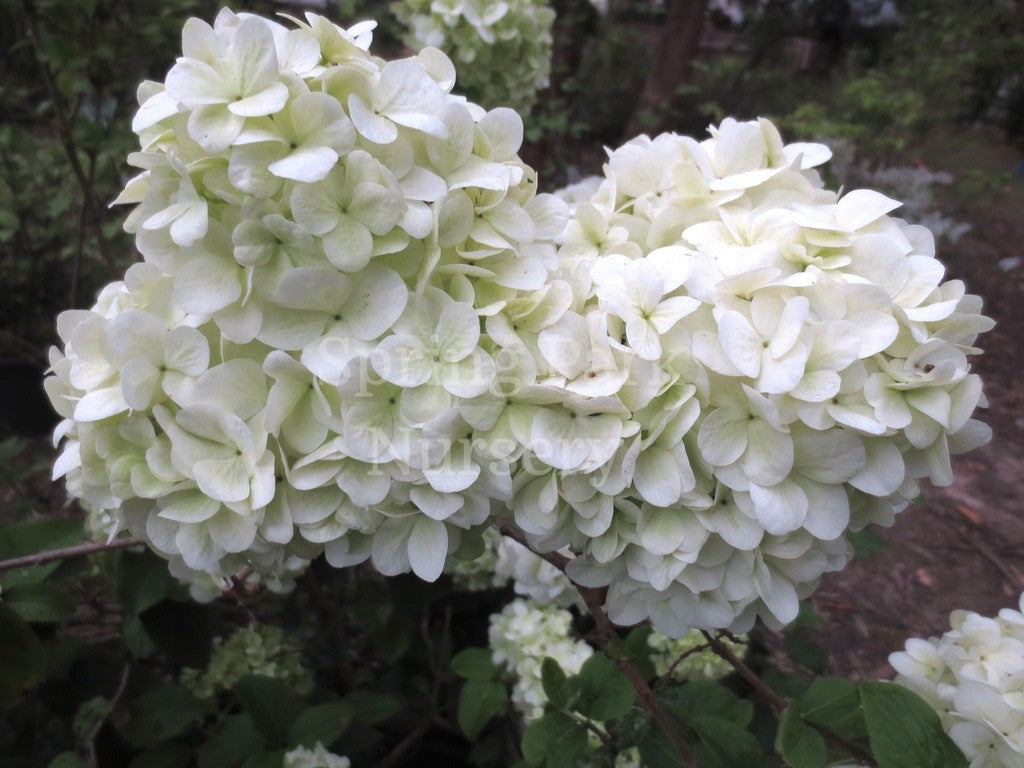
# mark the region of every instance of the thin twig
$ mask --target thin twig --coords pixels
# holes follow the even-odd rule
[[[691,749],[681,737],[672,721],[654,694],[646,680],[630,658],[622,657],[615,660],[627,677],[635,690],[643,706],[663,730],[675,749],[690,768],[697,768],[696,759]],[[602,651],[618,634],[603,608],[606,595],[606,590],[580,586],[574,583],[594,621],[597,642]],[[510,521],[501,519],[495,523],[500,532],[534,551],[529,545],[523,532]],[[542,553],[534,552],[558,568],[564,573],[570,559],[556,552]]]
[[[107,713],[98,718],[85,741],[85,747],[88,757],[88,761],[91,768],[97,768],[98,764],[95,743],[104,724],[114,712],[120,700],[126,691],[130,672],[130,664],[126,663],[123,668],[119,683],[110,701],[110,706]]]
[[[122,549],[146,545],[142,540],[127,537],[117,539],[107,542],[90,542],[63,548],[50,550],[0,561],[0,572],[29,566],[40,565],[59,560],[83,556],[100,552]]]
[[[72,123],[65,108],[65,104],[53,73],[48,64],[41,56],[39,42],[40,37],[36,19],[36,11],[33,0],[22,0],[22,6],[25,14],[27,37],[52,103],[57,129],[70,166],[83,195],[83,206],[87,208],[94,231],[98,251],[113,273],[117,272],[117,264],[107,248],[94,198],[93,185],[80,160],[75,142]]]
[[[573,712],[569,715],[575,720],[597,736],[603,744],[615,752],[619,751],[613,739],[607,732],[600,728],[592,721],[587,718]]]
[[[686,658],[706,650],[711,647],[709,643],[703,643],[686,650],[677,657],[670,666],[664,676],[666,678],[671,679],[676,669]]]

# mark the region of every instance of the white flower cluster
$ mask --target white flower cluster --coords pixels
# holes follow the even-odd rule
[[[946,731],[970,761],[970,768],[1024,768],[1024,598],[1022,594],[1019,610],[1004,609],[994,618],[967,611],[954,611],[950,617],[951,629],[939,638],[907,640],[904,651],[893,653],[888,659],[898,674],[895,681],[918,694],[937,711]]]
[[[527,723],[542,717],[547,699],[541,679],[541,666],[546,657],[553,658],[568,675],[577,674],[586,660],[594,653],[593,649],[584,641],[571,639],[572,616],[570,612],[553,605],[542,605],[529,600],[516,599],[499,612],[490,617],[489,640],[493,662],[514,677],[511,697],[513,705]]]
[[[528,112],[534,103],[538,92],[548,85],[552,53],[552,27],[556,13],[542,0],[401,0],[392,5],[393,14],[409,29],[404,42],[415,50],[428,46],[440,48],[454,60],[459,78],[459,90],[486,107],[508,106],[522,113]]]
[[[283,768],[350,768],[351,763],[349,758],[337,755],[326,750],[318,741],[313,749],[298,747],[283,753]]]
[[[871,190],[826,191],[813,168],[828,159],[828,148],[813,144],[784,144],[770,122],[726,120],[703,142],[672,134],[637,138],[610,154],[603,180],[588,200],[577,202],[561,241],[559,270],[547,284],[561,311],[547,315],[542,328],[516,323],[518,342],[530,352],[541,382],[568,394],[561,409],[546,407],[533,415],[528,449],[534,472],[515,476],[514,517],[536,549],[570,547],[577,555],[567,573],[583,586],[609,586],[607,609],[613,621],[627,626],[647,619],[671,637],[693,628],[725,628],[745,633],[758,615],[774,626],[790,622],[823,573],[843,567],[851,555],[844,534],[872,522],[887,524],[917,491],[918,477],[946,485],[952,480],[949,455],[986,442],[990,430],[969,417],[981,400],[981,382],[967,363],[977,335],[993,325],[960,281],[945,281],[930,232],[888,215],[899,203]]]
[[[482,317],[540,306],[556,259],[552,238],[565,224],[565,205],[552,195],[536,195],[536,176],[515,154],[522,140],[522,120],[509,109],[486,110],[450,94],[455,70],[442,52],[428,48],[415,57],[388,63],[368,53],[372,21],[345,30],[311,13],[293,29],[258,17],[224,10],[212,26],[193,18],[183,28],[183,53],[162,84],[143,83],[135,126],[143,148],[129,159],[142,170],[117,201],[138,204],[126,221],[145,260],[103,291],[92,310],[66,312],[57,320],[64,351],[53,350],[47,390],[63,420],[55,436],[66,441],[54,470],[111,535],[125,528],[170,561],[175,574],[207,588],[210,579],[249,568],[273,586],[288,587],[288,579],[323,551],[336,567],[372,559],[385,575],[412,570],[434,580],[463,532],[488,520],[492,501],[512,499],[511,466],[521,451],[504,406],[521,370],[506,341],[482,334]]]
[[[659,677],[670,675],[672,679],[678,682],[686,680],[717,680],[731,673],[733,669],[730,663],[709,648],[694,650],[706,643],[706,639],[699,630],[693,630],[677,639],[673,639],[653,629],[647,637],[647,645],[652,650],[650,658]],[[741,659],[745,655],[747,648],[745,635],[734,640],[721,636],[720,641]]]
[[[450,568],[453,578],[457,584],[470,591],[479,591],[494,587],[501,588],[511,582],[516,594],[528,598],[541,604],[554,604],[564,608],[582,603],[579,593],[570,580],[556,567],[514,540],[500,534],[497,529],[490,527],[483,532],[484,552],[474,560],[455,561]]]
[[[872,191],[826,192],[813,169],[829,155],[821,145],[784,145],[771,123],[726,121],[704,142],[670,134],[634,140],[610,154],[605,179],[568,214],[566,202],[537,192],[537,177],[518,157],[523,121],[509,109],[486,110],[451,94],[455,68],[437,48],[389,63],[368,53],[372,22],[345,30],[312,13],[294,27],[224,10],[212,26],[193,18],[185,24],[182,54],[163,83],[144,83],[134,124],[143,148],[129,159],[142,170],[118,199],[136,205],[126,224],[144,258],[87,311],[69,311],[57,320],[64,351],[53,349],[47,391],[63,420],[55,436],[66,441],[55,468],[105,531],[137,535],[209,595],[210,580],[244,570],[281,589],[319,553],[337,568],[371,560],[381,573],[437,578],[449,557],[470,552],[494,515],[511,515],[537,551],[571,549],[570,577],[587,586],[608,586],[608,612],[621,625],[649,619],[670,637],[698,627],[747,631],[758,615],[776,626],[790,621],[823,572],[841,568],[850,556],[845,531],[886,521],[916,493],[916,478],[951,482],[949,455],[985,442],[988,429],[969,418],[981,399],[981,383],[967,363],[977,335],[992,325],[959,281],[944,282],[929,231],[888,216],[898,203]]]

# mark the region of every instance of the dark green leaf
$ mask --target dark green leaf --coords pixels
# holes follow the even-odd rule
[[[713,681],[690,681],[685,684],[665,688],[658,691],[658,697],[675,716],[685,723],[700,715],[712,715],[726,719],[743,728],[750,724],[754,713],[753,703],[740,697],[720,683]]]
[[[559,712],[549,712],[525,728],[522,739],[522,753],[527,762],[535,766],[543,765],[549,768],[570,768],[574,760],[587,748],[588,734],[586,727],[565,713]]]
[[[794,703],[786,709],[779,723],[775,744],[775,748],[792,768],[823,768],[827,763],[828,758],[826,746],[823,737],[803,721],[798,703]]]
[[[122,729],[122,736],[130,743],[138,747],[148,747],[182,734],[205,715],[205,706],[189,692],[179,685],[171,684],[154,689],[135,699],[131,707],[128,720]]]
[[[616,663],[602,653],[594,653],[582,666],[580,672],[574,679],[579,692],[574,709],[589,718],[601,722],[625,715],[631,709],[634,699],[635,691],[627,676]]]
[[[653,629],[649,626],[640,626],[630,631],[626,638],[626,642],[630,657],[644,678],[650,679],[656,676],[656,670],[651,659],[651,649],[648,643],[648,639]]]
[[[569,706],[569,702],[572,695],[572,687],[567,676],[558,663],[553,658],[547,657],[542,661],[541,676],[543,689],[551,706],[556,709],[564,709]]]
[[[48,768],[89,768],[88,762],[76,753],[72,752],[63,752],[58,755],[48,764]]]
[[[945,733],[935,711],[918,696],[907,689],[897,684],[871,681],[859,684],[860,698],[869,735],[871,748],[880,768],[967,768],[968,762]]]
[[[393,716],[402,710],[402,705],[394,696],[362,690],[349,692],[343,699],[353,707],[353,717],[356,722],[367,724],[376,724]]]
[[[264,752],[257,754],[250,755],[243,764],[242,768],[282,768],[284,760],[284,751],[279,750],[272,752]]]
[[[659,730],[648,735],[639,743],[638,749],[645,768],[682,768],[683,764],[681,757],[666,735]]]
[[[175,585],[167,567],[166,562],[147,552],[139,554],[126,552],[119,557],[116,569],[118,595],[126,613],[140,613],[152,607],[170,595]]]
[[[846,537],[853,548],[855,559],[863,559],[886,552],[889,547],[888,542],[881,536],[870,528],[865,528],[859,531],[847,533]]]
[[[243,678],[234,686],[233,691],[246,711],[252,718],[258,730],[272,747],[284,746],[288,732],[300,709],[301,705],[297,698],[282,680],[259,675],[251,675]]]
[[[728,719],[707,715],[701,715],[691,719],[688,724],[699,737],[694,750],[701,768],[748,768],[759,764],[762,754],[760,747],[755,737],[744,729]]]
[[[252,754],[264,751],[266,740],[253,719],[247,712],[227,717],[215,732],[197,751],[198,764],[199,768],[236,768]]]
[[[327,747],[336,741],[347,728],[353,717],[353,707],[349,703],[338,701],[312,706],[301,712],[292,723],[288,732],[287,747],[302,746],[312,749],[318,741]]]
[[[451,660],[451,668],[454,673],[466,679],[481,681],[492,680],[496,675],[498,671],[491,659],[491,650],[483,648],[466,648],[455,654]]]
[[[799,699],[800,710],[805,721],[811,721],[826,728],[832,732],[840,735],[847,741],[867,746],[867,730],[856,684],[848,680],[831,677],[824,677],[816,680]]]
[[[192,757],[192,750],[180,743],[174,742],[162,744],[148,749],[136,756],[127,768],[180,768],[184,765],[189,765]]]
[[[15,611],[4,603],[0,601],[0,715],[16,701],[23,690],[35,684],[42,669],[44,661],[42,645],[33,631]]]
[[[505,710],[508,702],[508,692],[503,684],[495,680],[466,680],[460,692],[457,713],[457,721],[462,731],[470,740],[474,740],[492,718]]]
[[[76,520],[52,518],[35,518],[0,527],[0,560],[30,555],[49,550],[73,545],[81,542],[83,537],[83,527],[81,521]],[[45,564],[16,569],[0,574],[0,586],[5,592],[14,585],[39,583],[60,566],[61,562],[57,561]]]
[[[46,583],[23,584],[3,589],[3,600],[28,622],[59,623],[67,619],[73,611],[73,602],[65,589],[57,584]]]

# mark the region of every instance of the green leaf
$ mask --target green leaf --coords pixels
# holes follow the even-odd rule
[[[128,720],[121,730],[122,736],[131,744],[138,747],[149,747],[182,734],[205,715],[206,707],[187,690],[176,684],[169,684],[148,692],[137,698],[131,706]]]
[[[73,603],[66,590],[57,584],[43,583],[24,583],[3,590],[3,600],[15,610],[26,622],[59,623],[67,619],[73,611]]]
[[[846,533],[846,537],[852,546],[855,559],[865,559],[886,552],[889,548],[888,542],[871,528],[865,528],[859,531]]]
[[[55,757],[48,763],[48,768],[89,768],[88,762],[74,752],[62,752]]]
[[[822,768],[827,764],[828,758],[826,745],[822,736],[804,722],[798,703],[793,703],[785,711],[780,721],[775,742],[775,748],[792,768]]]
[[[494,679],[498,671],[491,658],[491,650],[483,648],[466,648],[455,654],[451,660],[451,668],[454,673],[468,680],[485,681]]]
[[[116,569],[117,589],[119,598],[126,612],[140,613],[154,606],[162,600],[170,596],[175,586],[174,580],[171,576],[165,561],[147,552],[139,554],[123,552],[118,560]]]
[[[708,715],[701,715],[691,719],[688,724],[699,737],[694,751],[701,768],[748,768],[759,764],[762,756],[761,749],[755,737],[744,729],[727,719]]]
[[[503,684],[495,680],[466,680],[460,692],[457,713],[457,721],[462,731],[468,739],[475,740],[489,721],[495,716],[503,712],[508,704],[508,692]]]
[[[526,727],[522,737],[522,755],[530,765],[538,766],[543,765],[549,768],[570,768],[577,757],[588,747],[588,732],[586,727],[565,713],[559,712],[549,712]]]
[[[648,639],[653,630],[651,626],[641,626],[631,630],[626,638],[626,642],[630,657],[644,678],[648,680],[655,677],[657,673],[651,658],[651,648],[648,644]]]
[[[568,678],[556,660],[550,657],[545,657],[542,663],[541,672],[541,678],[543,689],[552,707],[556,709],[564,709],[568,707],[573,691]]]
[[[381,722],[393,716],[402,710],[402,705],[394,696],[363,690],[357,690],[349,693],[342,699],[352,706],[354,712],[353,717],[356,722],[373,725]]]
[[[268,744],[275,747],[284,745],[289,729],[299,712],[301,705],[294,693],[280,680],[260,675],[250,675],[241,679],[233,688],[233,692],[252,719],[259,731],[266,739]]]
[[[681,768],[682,762],[680,755],[666,735],[661,730],[648,734],[639,744],[638,748],[644,768]]]
[[[22,521],[0,528],[0,560],[30,555],[49,550],[73,545],[81,542],[84,534],[82,522],[77,520],[50,518],[37,518]],[[8,589],[20,584],[36,584],[42,581],[61,565],[61,560],[45,564],[25,567],[0,574],[0,586],[6,594]]]
[[[129,764],[128,768],[178,768],[191,762],[193,751],[181,743],[171,742],[152,747],[137,755]]]
[[[42,645],[36,635],[23,619],[9,606],[0,601],[0,715],[19,698],[22,691],[36,683],[43,667],[44,657]]]
[[[738,697],[735,693],[716,681],[690,681],[683,685],[671,686],[658,691],[658,697],[675,716],[685,723],[700,715],[712,715],[726,719],[743,728],[749,725],[753,717],[754,709],[752,702]]]
[[[266,740],[252,717],[247,712],[227,717],[216,731],[197,751],[198,764],[199,768],[236,768],[251,755],[265,749]]]
[[[282,768],[284,761],[284,750],[280,750],[272,752],[264,752],[250,755],[243,764],[242,768]]]
[[[339,700],[309,707],[300,713],[289,727],[287,743],[289,747],[302,746],[313,748],[318,741],[326,747],[334,743],[344,732],[353,718],[353,708],[351,704]]]
[[[841,736],[847,741],[866,747],[868,734],[856,684],[848,680],[834,677],[824,677],[816,680],[799,698],[799,704],[804,720],[816,723]]]
[[[601,722],[625,715],[631,709],[634,699],[635,691],[627,676],[614,661],[601,652],[592,655],[582,666],[579,674],[574,679],[580,695],[573,708],[588,718]]]
[[[897,684],[871,681],[859,684],[859,692],[872,752],[880,768],[968,768],[967,760],[946,734],[935,711],[917,695]]]

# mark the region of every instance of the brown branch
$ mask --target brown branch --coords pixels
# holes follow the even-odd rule
[[[722,635],[714,636],[707,631],[701,630],[708,643],[714,652],[729,663],[746,682],[752,687],[756,694],[768,704],[777,719],[789,705],[789,701],[778,694],[765,684],[752,669],[748,666],[726,645],[721,640]]]
[[[111,717],[127,689],[130,670],[130,664],[126,663],[123,668],[119,683],[110,701],[110,706],[107,713],[98,718],[88,735],[85,744],[89,764],[91,768],[97,768],[98,764],[95,742],[105,722]]]
[[[629,657],[614,659],[630,681],[643,706],[663,730],[675,749],[690,768],[697,768],[696,759],[688,744],[681,738],[674,724],[654,694],[645,678]],[[573,582],[595,622],[596,640],[603,651],[610,641],[617,636],[616,628],[602,608],[607,594],[603,589],[584,587]],[[509,520],[500,519],[494,522],[500,532],[518,542],[557,567],[563,572],[570,559],[556,552],[538,553],[530,547],[523,532]]]
[[[102,552],[128,548],[146,545],[142,540],[128,537],[115,539],[109,542],[89,542],[73,546],[50,550],[0,561],[0,572],[19,568],[45,564],[50,562]]]

